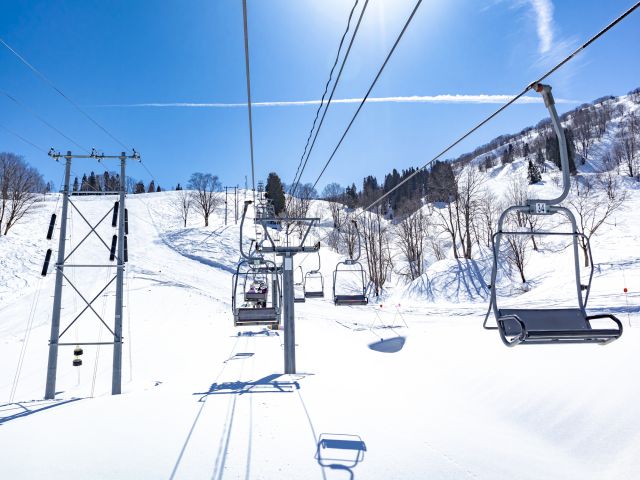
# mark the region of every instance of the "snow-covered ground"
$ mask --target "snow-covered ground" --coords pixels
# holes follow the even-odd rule
[[[325,247],[321,251],[326,297],[296,304],[297,375],[283,375],[283,332],[233,327],[231,311],[231,273],[238,258],[238,225],[225,226],[219,211],[206,229],[196,220],[183,229],[170,211],[173,192],[129,196],[129,262],[126,272],[123,395],[110,396],[112,348],[85,347],[83,367],[72,368],[72,347],[60,348],[56,401],[43,402],[54,276],[39,277],[44,251],[57,245],[44,239],[49,216],[58,204],[54,195],[8,237],[0,237],[0,452],[0,478],[183,479],[353,479],[636,479],[640,470],[639,363],[640,327],[640,229],[637,224],[640,191],[630,189],[628,205],[593,241],[596,270],[591,308],[612,311],[625,323],[623,338],[607,346],[576,345],[505,348],[496,333],[481,328],[486,308],[487,263],[446,260],[432,265],[425,276],[410,285],[393,287],[381,300],[365,307],[334,307],[330,297],[333,267],[340,257]],[[542,305],[568,301],[574,291],[564,283],[562,273],[535,257],[531,263],[532,289],[509,300]],[[85,314],[66,334],[71,342],[105,340],[108,333],[93,314]],[[114,273],[113,267],[92,272],[77,272],[69,279],[92,299]],[[98,220],[112,205],[113,198],[89,197],[75,200],[87,216]],[[93,240],[86,250],[78,249],[78,261],[107,263],[107,248]],[[84,305],[66,284],[62,325],[67,325]],[[376,341],[404,336],[407,342],[398,353],[384,353],[367,348]],[[94,304],[109,324],[113,322],[114,284]],[[74,211],[69,238],[74,244],[89,231]],[[109,217],[99,231],[112,236]],[[16,383],[18,359],[24,358]]]

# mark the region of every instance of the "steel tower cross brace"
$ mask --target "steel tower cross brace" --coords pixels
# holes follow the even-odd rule
[[[65,158],[65,171],[60,232],[57,260],[55,265],[56,275],[46,383],[45,399],[55,399],[57,369],[58,347],[70,345],[114,345],[113,359],[112,394],[121,394],[122,352],[122,333],[126,230],[125,223],[126,173],[126,163],[127,159],[140,160],[139,154],[134,151],[130,156],[123,152],[119,155],[107,156],[92,151],[90,155],[74,155],[69,150],[65,156],[50,150],[49,155],[57,161],[61,158]],[[117,272],[94,298],[88,300],[65,274],[65,268],[90,268],[110,267],[110,264],[73,264],[67,261],[90,235],[95,234],[108,251],[110,248],[96,230],[116,207],[111,208],[95,225],[90,223],[75,204],[70,199],[70,179],[72,159],[99,159],[120,159],[120,177],[118,211]],[[60,340],[69,329],[87,310],[91,310],[114,337],[112,342],[61,342]],[[67,282],[86,304],[84,308],[60,334],[63,281]],[[89,232],[75,247],[70,253],[66,255],[67,220],[70,204],[90,228]],[[115,280],[116,284],[116,294],[114,324],[113,330],[96,311],[92,305]]]

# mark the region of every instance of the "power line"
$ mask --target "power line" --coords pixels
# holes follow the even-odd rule
[[[324,91],[314,119],[302,154],[292,183],[289,192],[290,196],[294,194],[297,188],[300,178],[298,178],[298,174],[302,165],[320,113],[324,104],[325,97],[332,79],[333,74],[339,60],[344,41],[349,31],[353,14],[360,0],[356,0],[350,12],[348,19],[347,26],[341,38],[334,62],[329,74],[329,77],[325,85]],[[338,77],[331,94],[331,99],[336,88],[339,77]],[[361,14],[360,19],[366,8],[367,0]],[[353,42],[353,37],[350,44],[350,46]],[[327,102],[327,109],[329,105]]]
[[[331,154],[313,185],[314,190],[330,163],[341,145],[343,141],[361,110],[374,87],[403,36],[422,2],[422,0],[418,0],[400,33],[394,43],[385,60],[379,70],[365,95],[344,132],[338,143]]]
[[[75,145],[79,148],[87,153],[91,153],[88,148],[84,147],[61,131],[35,112],[32,108],[26,105],[10,94],[4,90],[0,90],[0,94],[1,93],[11,100],[16,104],[32,115],[45,125]]]
[[[456,140],[430,160],[387,192],[359,212],[354,215],[354,220],[380,202],[414,177],[421,171],[425,169],[443,155],[499,114],[533,88],[534,85],[543,81],[573,58],[579,53],[586,48],[629,15],[640,6],[640,2],[638,2],[631,7],[569,55],[535,81],[530,83],[518,94]],[[329,235],[328,233],[319,240],[321,241],[327,238]]]
[[[255,180],[254,157],[253,141],[252,122],[251,97],[250,80],[249,46],[248,36],[247,9],[246,0],[243,0],[242,4],[243,6],[243,18],[244,36],[245,58],[246,74],[247,96],[249,131],[250,149],[251,171],[252,181],[253,199],[255,204]]]
[[[53,89],[65,99],[81,113],[85,117],[101,130],[125,149],[128,150],[128,147],[92,117],[74,101],[57,87],[51,80],[29,62],[20,54],[0,37],[0,43],[3,45],[34,73],[49,86]]]
[[[37,150],[45,154],[49,154],[47,150],[39,146],[33,142],[13,131],[1,124],[0,125],[0,129],[1,129],[12,135],[16,137],[22,141],[28,144]]]
[[[579,53],[585,49],[629,15],[640,6],[640,2],[637,2],[630,8],[605,27],[548,71],[535,81],[530,83],[519,93],[491,114],[450,144],[434,157],[387,192],[373,202],[362,211],[366,211],[381,202],[381,201],[410,180],[468,137],[502,112],[533,88],[534,85],[543,81],[572,59]]]

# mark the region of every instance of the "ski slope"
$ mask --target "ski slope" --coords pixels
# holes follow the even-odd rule
[[[57,246],[44,240],[48,219],[58,202],[54,194],[11,235],[0,238],[0,399],[0,478],[23,479],[352,479],[635,479],[640,468],[639,363],[640,327],[640,259],[637,249],[640,231],[635,220],[640,202],[639,190],[630,190],[630,201],[612,225],[593,240],[597,266],[591,307],[616,313],[626,326],[622,338],[608,346],[575,345],[505,348],[496,333],[482,330],[487,295],[473,267],[446,260],[429,269],[430,297],[417,285],[391,287],[384,297],[365,307],[334,307],[329,297],[296,305],[297,375],[283,375],[283,332],[233,327],[231,312],[231,273],[238,257],[238,226],[224,226],[221,211],[205,229],[194,215],[188,228],[181,228],[171,212],[172,192],[128,196],[130,230],[125,301],[123,395],[110,396],[112,348],[85,347],[83,367],[71,367],[72,347],[60,348],[56,401],[43,402],[54,277],[39,278],[44,251]],[[539,306],[568,300],[573,292],[535,258],[533,290],[518,296]],[[94,316],[86,315],[67,333],[76,340],[106,338],[106,332]],[[74,200],[90,218],[99,219],[112,205],[113,198],[87,197]],[[95,295],[112,273],[107,268],[71,279]],[[381,353],[367,348],[370,343],[399,336],[406,337],[404,348],[396,353]],[[341,257],[325,248],[321,250],[326,293],[330,292],[332,267]],[[79,261],[106,261],[107,250],[94,240],[86,251],[78,251]],[[66,325],[83,303],[66,288],[62,325]],[[113,322],[113,286],[95,303],[108,321]],[[77,214],[72,214],[70,236],[73,244],[89,231]],[[16,389],[14,380],[30,317],[33,321]],[[465,291],[459,273],[476,283]],[[486,265],[479,261],[477,270],[488,279]],[[100,232],[112,235],[109,219]],[[451,295],[454,288],[463,288],[461,295]]]

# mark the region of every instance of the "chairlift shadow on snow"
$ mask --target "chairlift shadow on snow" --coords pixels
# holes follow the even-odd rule
[[[371,325],[369,329],[372,333],[378,337],[378,341],[368,344],[368,348],[374,351],[382,353],[396,353],[403,349],[406,342],[406,335],[400,335],[397,331],[398,328],[409,328],[404,317],[396,304],[394,317],[391,324],[386,324],[383,320],[378,310],[374,310],[377,318]],[[385,338],[376,332],[376,330],[388,330],[393,332],[394,336]],[[404,325],[396,325],[398,317]]]
[[[368,345],[368,347],[372,350],[383,353],[396,353],[400,351],[404,346],[406,341],[406,337],[402,336],[397,336],[391,338],[385,339],[381,339]]]
[[[46,410],[66,404],[82,400],[82,398],[74,398],[67,400],[36,400],[25,402],[17,402],[0,405],[0,426],[10,421],[37,413]]]
[[[252,381],[240,381],[217,383],[213,383],[207,392],[197,392],[192,395],[201,395],[200,401],[204,401],[209,395],[224,395],[233,394],[237,395],[263,393],[292,393],[300,388],[298,381],[281,381],[277,379],[283,375],[279,374],[271,374],[258,380]]]
[[[336,471],[346,471],[349,475],[349,480],[355,479],[353,470],[359,463],[363,461],[367,448],[365,443],[360,436],[347,434],[330,434],[324,433],[320,435],[317,445],[316,453],[314,457],[321,467]]]
[[[250,331],[240,331],[234,336],[241,337],[260,337],[260,336],[264,337],[279,336],[279,332],[276,330],[271,330],[267,328],[257,331],[252,330]]]

